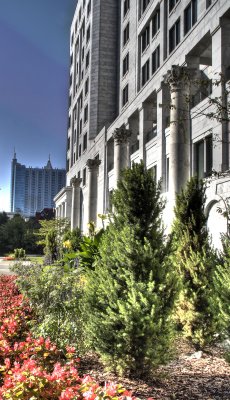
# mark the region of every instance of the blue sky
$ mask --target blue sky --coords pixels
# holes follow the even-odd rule
[[[0,189],[0,210],[9,211],[11,162],[15,148],[18,162],[33,167],[41,167],[45,165],[50,154],[53,167],[65,168],[65,159],[67,120],[68,88],[69,82],[69,31],[77,0],[0,0]]]

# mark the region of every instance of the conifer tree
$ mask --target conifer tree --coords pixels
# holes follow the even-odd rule
[[[213,310],[210,303],[213,289],[212,280],[216,260],[214,252],[209,243],[208,232],[206,228],[206,217],[204,213],[205,199],[205,186],[202,180],[192,176],[185,189],[176,197],[175,216],[172,232],[172,258],[181,288],[177,304],[176,319],[182,329],[184,336],[192,340],[198,348],[213,340],[215,329]]]
[[[99,256],[94,265],[95,269],[90,271],[87,277],[84,302],[85,306],[86,324],[87,333],[95,350],[99,353],[106,365],[120,373],[126,371],[143,373],[167,359],[169,353],[172,331],[171,314],[176,292],[176,281],[165,255],[166,251],[163,242],[163,233],[160,215],[164,205],[160,202],[160,186],[155,184],[150,171],[146,171],[143,164],[133,164],[132,169],[124,170],[114,195],[113,201],[115,212],[114,219],[105,232],[99,250]]]

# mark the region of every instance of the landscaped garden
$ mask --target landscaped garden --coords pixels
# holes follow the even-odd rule
[[[96,233],[93,223],[89,224],[89,236],[82,236],[78,230],[70,231],[67,221],[42,221],[39,233],[39,244],[45,248],[45,265],[31,262],[30,266],[21,262],[14,266],[13,273],[17,276],[1,277],[0,335],[1,395],[3,400],[8,399],[123,399],[132,397],[131,390],[136,397],[160,399],[229,399],[230,375],[229,357],[230,313],[230,234],[223,235],[223,251],[217,252],[213,249],[206,227],[206,218],[204,214],[205,184],[193,177],[177,198],[175,209],[175,218],[170,236],[165,235],[161,217],[165,204],[161,197],[160,184],[155,184],[150,171],[145,170],[143,164],[134,164],[132,168],[124,171],[113,196],[113,211],[108,218],[106,228]]]

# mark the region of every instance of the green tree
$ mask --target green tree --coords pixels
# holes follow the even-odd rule
[[[213,290],[212,279],[216,261],[215,254],[210,245],[208,233],[206,227],[206,217],[204,213],[205,197],[205,186],[202,180],[192,177],[187,183],[186,188],[177,195],[175,209],[175,218],[172,229],[172,258],[178,277],[180,284],[180,294],[177,303],[176,319],[185,336],[193,341],[197,347],[202,347],[214,338],[215,329],[214,316],[210,301]]]
[[[5,213],[4,211],[0,213],[0,225],[2,225],[6,223],[9,219],[9,216],[8,218],[6,211]]]
[[[37,233],[38,240],[36,244],[43,246],[44,252],[47,257],[46,263],[51,263],[57,260],[61,259],[63,252],[63,244],[64,236],[68,231],[70,227],[70,222],[66,219],[55,219],[53,220],[40,220],[40,224],[41,226]]]
[[[119,373],[126,371],[143,373],[163,362],[168,358],[172,333],[171,314],[176,292],[176,282],[169,264],[166,259],[166,247],[163,243],[163,232],[160,215],[163,209],[163,205],[160,200],[160,185],[156,185],[152,178],[151,172],[146,170],[142,164],[133,164],[131,169],[124,170],[113,198],[115,212],[113,221],[103,235],[98,257],[94,263],[94,269],[90,270],[86,276],[85,295],[83,300],[86,319],[85,328],[91,344],[100,355],[105,364]]]

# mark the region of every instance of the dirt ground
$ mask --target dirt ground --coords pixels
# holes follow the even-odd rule
[[[225,360],[223,356],[223,351],[218,347],[213,347],[204,352],[197,352],[191,346],[184,342],[179,344],[176,358],[166,366],[160,367],[152,376],[145,379],[139,379],[121,378],[104,371],[102,366],[94,355],[89,355],[83,358],[81,364],[82,372],[89,374],[94,377],[101,383],[108,381],[115,381],[121,383],[127,389],[132,390],[132,394],[144,400],[151,397],[155,400],[195,400],[199,399],[206,400],[230,400],[230,365]]]

